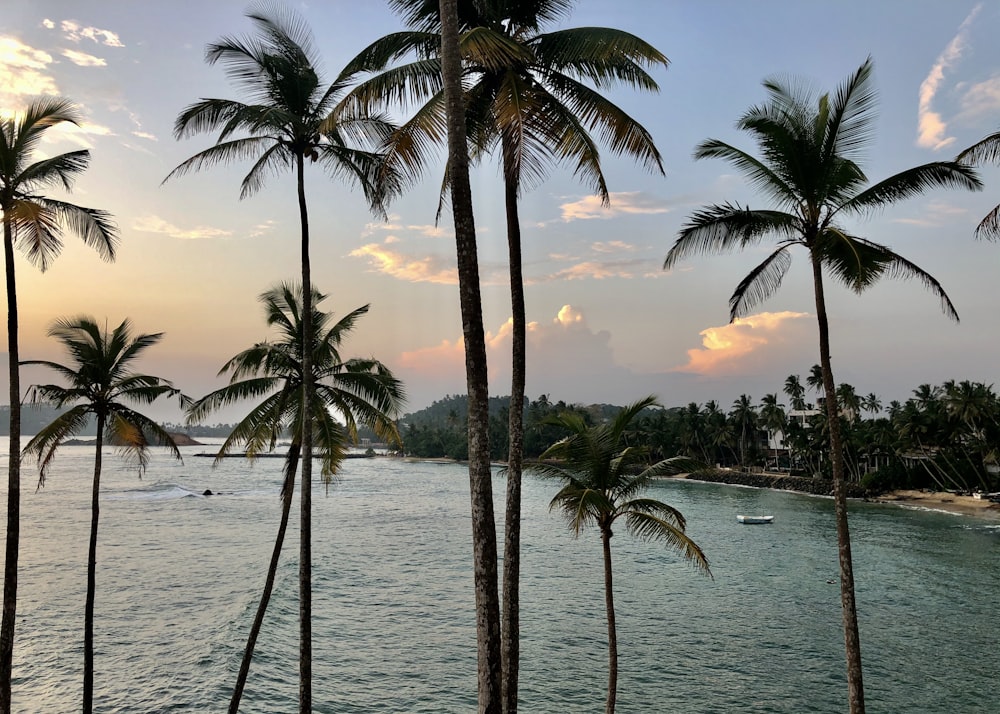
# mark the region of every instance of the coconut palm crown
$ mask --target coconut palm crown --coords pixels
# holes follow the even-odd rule
[[[737,128],[754,136],[760,152],[759,157],[719,140],[709,139],[696,146],[695,158],[723,158],[744,175],[750,184],[774,203],[774,209],[753,209],[729,203],[706,206],[690,216],[666,256],[664,268],[669,269],[688,257],[754,248],[766,238],[776,238],[776,247],[738,284],[729,301],[731,320],[745,315],[778,289],[791,263],[791,248],[798,246],[807,250],[812,272],[819,335],[820,375],[825,398],[833,474],[850,713],[864,714],[862,672],[844,479],[845,473],[835,383],[831,367],[829,329],[824,288],[824,273],[859,294],[883,277],[915,278],[937,296],[947,316],[957,320],[957,311],[937,279],[885,245],[860,237],[843,223],[844,219],[860,216],[936,187],[978,190],[982,185],[973,169],[956,162],[936,162],[914,167],[871,185],[858,162],[874,133],[876,93],[872,81],[873,66],[870,57],[832,94],[818,95],[775,78],[764,82],[769,101],[749,109],[737,122]]]
[[[81,116],[71,103],[63,99],[45,97],[32,102],[22,113],[0,119],[0,211],[2,215],[7,306],[10,422],[3,612],[0,627],[0,712],[10,712],[13,650],[16,609],[20,506],[20,400],[18,314],[14,249],[20,248],[28,260],[44,271],[61,250],[64,229],[77,234],[106,260],[114,260],[119,235],[109,213],[41,195],[43,190],[60,187],[69,191],[75,179],[89,164],[89,150],[78,150],[34,161],[33,156],[47,131],[61,124],[78,124]]]
[[[48,334],[60,340],[73,360],[69,365],[40,360],[28,360],[21,364],[46,366],[61,376],[66,384],[45,384],[32,387],[33,399],[50,403],[58,408],[71,407],[41,430],[25,447],[25,455],[35,456],[39,464],[39,488],[44,484],[46,475],[57,450],[68,437],[81,432],[96,417],[97,433],[92,493],[84,640],[84,671],[82,711],[87,714],[93,711],[94,649],[94,614],[96,591],[96,555],[100,505],[100,483],[102,471],[102,450],[106,441],[115,445],[122,454],[136,463],[141,474],[147,464],[150,444],[166,446],[176,458],[180,459],[180,452],[171,435],[155,422],[128,404],[149,404],[163,396],[180,396],[183,404],[187,399],[167,380],[133,371],[132,364],[143,352],[161,339],[162,333],[133,335],[130,321],[126,319],[112,331],[100,327],[93,317],[82,316],[55,321]]]
[[[551,446],[528,468],[541,476],[560,480],[564,485],[551,501],[549,509],[560,509],[566,517],[570,528],[577,537],[587,525],[596,526],[602,538],[609,653],[608,689],[605,713],[614,714],[617,694],[618,656],[610,541],[615,523],[622,519],[629,534],[644,540],[662,542],[706,573],[710,574],[708,561],[701,549],[685,532],[686,520],[679,510],[658,500],[640,496],[655,478],[693,470],[701,465],[687,458],[672,458],[648,465],[648,448],[628,444],[628,430],[632,422],[647,408],[659,405],[654,397],[649,396],[626,407],[609,422],[590,427],[579,413],[565,412],[553,418],[552,422],[568,430],[569,435]]]

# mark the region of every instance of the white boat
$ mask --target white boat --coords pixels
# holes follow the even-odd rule
[[[773,522],[775,516],[769,515],[763,516],[759,516],[737,515],[737,522],[745,524],[768,524]]]

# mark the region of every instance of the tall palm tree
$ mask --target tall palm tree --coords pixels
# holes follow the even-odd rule
[[[447,131],[448,153],[448,178],[452,202],[468,396],[468,448],[477,634],[477,676],[478,710],[480,714],[499,714],[502,710],[502,678],[500,608],[498,592],[496,534],[493,505],[489,442],[488,375],[470,175],[463,92],[457,0],[439,0],[441,17],[440,62],[445,111],[443,128]]]
[[[227,361],[218,374],[230,374],[229,384],[193,402],[188,412],[188,422],[199,422],[215,410],[251,399],[262,399],[236,426],[220,447],[215,463],[236,447],[243,446],[249,458],[273,449],[279,436],[287,430],[293,437],[285,462],[280,522],[260,602],[253,622],[229,708],[231,714],[238,712],[256,643],[273,588],[291,508],[295,477],[303,441],[302,402],[304,398],[302,297],[300,285],[282,284],[260,295],[268,325],[278,330],[278,339],[258,343]],[[327,483],[338,470],[348,444],[356,443],[358,423],[367,425],[388,442],[400,442],[395,423],[405,397],[402,385],[385,365],[375,359],[343,359],[339,353],[345,337],[368,310],[368,305],[357,308],[331,324],[332,316],[316,307],[326,297],[313,288],[313,339],[310,351],[315,403],[310,411],[314,444],[321,458],[321,474]]]
[[[969,164],[974,166],[987,163],[996,164],[1000,163],[1000,130],[989,135],[960,152],[956,158],[957,161]],[[1000,204],[998,204],[981,220],[976,229],[975,234],[976,238],[993,239],[1000,238]]]
[[[756,434],[759,416],[754,407],[751,399],[748,395],[744,394],[734,401],[733,406],[729,413],[729,417],[732,421],[733,431],[736,436],[739,453],[740,467],[747,468],[750,464],[750,455],[751,447],[755,444]]]
[[[870,413],[873,417],[882,410],[882,403],[877,394],[873,393],[870,393],[860,399],[861,408]]]
[[[690,217],[664,260],[665,269],[692,255],[723,252],[755,246],[766,237],[775,237],[778,245],[739,284],[730,299],[730,318],[742,316],[777,290],[791,262],[790,248],[801,245],[807,251],[812,272],[819,337],[820,364],[828,418],[834,482],[850,710],[854,714],[865,711],[844,478],[844,464],[831,359],[823,273],[859,293],[884,277],[916,278],[940,298],[945,314],[958,319],[954,306],[936,279],[891,249],[855,234],[840,222],[846,217],[866,214],[934,187],[981,188],[981,183],[972,169],[955,162],[937,162],[911,168],[871,186],[857,161],[874,133],[875,92],[872,83],[872,62],[868,58],[835,93],[819,96],[776,79],[764,81],[769,101],[748,110],[736,125],[754,136],[762,153],[760,158],[719,140],[710,139],[696,147],[695,158],[721,158],[731,163],[776,204],[774,209],[753,209],[729,203],[704,207]]]
[[[185,108],[176,119],[174,132],[177,139],[208,131],[219,130],[216,144],[181,163],[166,179],[208,166],[256,157],[241,185],[241,199],[252,195],[262,188],[267,176],[284,168],[295,172],[300,222],[301,284],[312,285],[309,251],[310,236],[304,177],[306,161],[320,163],[332,176],[360,186],[374,210],[381,211],[383,192],[393,192],[395,185],[391,174],[380,170],[381,155],[354,145],[375,146],[386,140],[393,127],[381,117],[341,113],[336,124],[325,122],[345,88],[339,81],[325,87],[318,71],[311,33],[299,17],[276,6],[247,13],[258,34],[244,38],[227,37],[206,47],[206,61],[210,64],[221,62],[231,80],[248,93],[251,103],[226,99],[204,99]],[[300,530],[300,712],[311,712],[312,687],[311,588],[311,532],[312,430],[305,430],[302,448],[302,477]],[[311,342],[311,290],[304,290],[302,312],[304,333]],[[311,390],[311,355],[306,351],[303,356],[304,389]],[[311,400],[302,400],[303,409],[308,410]],[[312,417],[303,412],[303,423]]]
[[[526,362],[526,320],[522,265],[522,242],[518,203],[523,191],[538,185],[553,164],[569,165],[607,204],[611,200],[598,152],[599,136],[614,154],[632,156],[648,169],[663,173],[662,160],[647,129],[598,91],[619,84],[649,91],[659,91],[647,68],[668,63],[665,55],[632,34],[608,28],[593,27],[542,31],[546,26],[565,19],[573,3],[566,0],[505,1],[488,3],[463,3],[459,16],[469,151],[475,161],[499,149],[502,169],[509,255],[512,320],[512,379],[510,396],[503,590],[504,711],[517,711],[521,483]],[[438,58],[440,19],[437,3],[424,0],[391,0],[389,4],[402,13],[409,29],[377,40],[350,62],[344,73],[378,73],[352,90],[351,98],[366,109],[405,97],[423,104],[393,137],[389,155],[406,172],[419,172],[425,161],[422,150],[442,139],[444,103]],[[393,61],[415,54],[416,60],[386,69]]]
[[[76,177],[88,167],[90,155],[88,150],[77,150],[34,161],[33,156],[48,129],[64,123],[77,124],[81,118],[71,102],[55,98],[43,98],[31,103],[23,113],[0,119],[0,210],[2,214],[8,319],[7,323],[10,419],[6,536],[2,617],[0,624],[0,714],[10,714],[12,666],[18,575],[20,503],[20,464],[21,444],[18,321],[14,252],[18,247],[30,261],[44,271],[61,250],[63,229],[77,234],[106,260],[114,259],[119,236],[109,213],[40,195],[42,191],[57,186],[70,190]]]
[[[699,546],[685,532],[686,522],[679,510],[660,501],[639,496],[655,478],[692,469],[692,460],[684,458],[667,459],[647,466],[647,449],[625,444],[625,435],[631,424],[644,409],[659,405],[654,397],[650,396],[625,407],[612,421],[589,427],[579,414],[564,412],[554,418],[554,422],[569,431],[569,435],[550,447],[530,469],[542,476],[561,480],[565,484],[551,501],[550,508],[563,511],[575,536],[587,525],[596,525],[601,535],[603,553],[609,665],[606,714],[614,714],[617,694],[618,659],[611,551],[610,544],[614,526],[620,517],[631,534],[644,540],[660,540],[705,572],[710,574],[708,561]]]
[[[177,459],[181,455],[171,435],[149,418],[132,408],[129,404],[150,404],[162,396],[176,396],[181,394],[169,381],[133,371],[133,364],[148,348],[160,341],[162,333],[133,335],[130,321],[126,318],[111,332],[101,328],[93,317],[82,316],[56,321],[47,333],[61,342],[73,361],[68,365],[42,360],[26,360],[22,365],[40,365],[50,368],[62,377],[66,384],[43,384],[31,388],[37,400],[53,404],[56,408],[71,407],[43,429],[25,446],[24,454],[37,457],[40,472],[39,485],[44,485],[48,469],[57,451],[67,438],[77,434],[88,425],[92,416],[96,418],[96,439],[93,481],[85,611],[83,713],[88,714],[93,710],[94,651],[94,612],[96,588],[96,561],[102,452],[105,443],[113,444],[135,460],[141,473],[148,461],[150,444],[166,446]]]

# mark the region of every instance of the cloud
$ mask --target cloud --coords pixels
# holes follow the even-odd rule
[[[576,220],[607,219],[630,214],[663,214],[672,210],[660,200],[641,192],[619,192],[610,194],[610,205],[604,206],[598,196],[586,196],[576,201],[561,204],[562,220],[567,223]]]
[[[30,47],[16,38],[8,36],[0,36],[0,112],[5,116],[11,116],[22,103],[21,98],[26,96],[59,95],[60,91],[54,79],[43,71],[54,61],[47,52]]]
[[[89,39],[96,43],[112,47],[124,47],[118,35],[112,31],[91,27],[82,27],[77,22],[70,20],[63,20],[60,26],[64,36],[67,40],[78,43],[83,39]]]
[[[947,129],[947,124],[939,114],[932,109],[933,101],[944,78],[945,72],[959,61],[967,43],[967,33],[983,4],[977,4],[959,27],[959,31],[938,57],[927,76],[921,84],[919,91],[917,145],[924,148],[930,148],[936,151],[946,147],[955,141],[954,137],[945,136]]]
[[[55,26],[54,22],[46,18],[45,20],[44,18],[41,24],[46,28],[49,29],[53,29]]]
[[[768,345],[784,342],[786,323],[807,316],[807,314],[786,311],[777,313],[762,313],[738,319],[727,325],[708,328],[700,332],[703,347],[687,350],[688,362],[670,371],[712,376],[737,374],[746,370],[748,358],[764,349]]]
[[[408,282],[425,282],[454,285],[458,282],[457,272],[453,260],[433,255],[415,257],[387,248],[385,244],[369,243],[350,252],[349,256],[367,259],[374,270]]]
[[[629,279],[650,274],[651,261],[646,259],[637,259],[628,261],[612,261],[602,262],[590,260],[581,261],[558,271],[543,281],[593,279],[600,280],[618,278]],[[532,284],[542,281],[533,279]]]
[[[147,215],[139,218],[133,223],[132,228],[138,231],[168,235],[173,238],[191,240],[227,237],[232,235],[231,231],[203,226],[187,229],[179,228],[159,217],[151,215]]]
[[[611,336],[607,331],[594,332],[589,326],[582,311],[571,305],[564,305],[551,321],[531,322],[526,325],[526,351],[530,368],[527,375],[529,391],[559,391],[579,393],[579,388],[571,384],[609,385],[630,379],[631,373],[616,364],[610,344]],[[453,340],[445,339],[435,345],[401,353],[398,363],[408,383],[417,384],[431,397],[461,389],[465,379],[463,338],[459,337]],[[512,320],[508,319],[496,329],[488,331],[485,336],[492,394],[506,394],[510,390]]]
[[[923,207],[923,215],[915,218],[897,218],[890,221],[894,223],[924,227],[936,227],[952,223],[955,217],[967,214],[967,209],[938,201],[929,203]]]
[[[962,110],[961,114],[963,118],[992,117],[1000,111],[1000,76],[996,76],[987,80],[973,84],[966,90],[961,99]]]
[[[89,54],[68,49],[64,49],[61,54],[75,64],[84,67],[102,67],[107,65],[106,61],[102,58],[97,57]]]

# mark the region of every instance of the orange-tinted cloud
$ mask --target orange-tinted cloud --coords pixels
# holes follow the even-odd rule
[[[577,220],[608,219],[627,214],[660,214],[669,212],[670,208],[661,201],[647,194],[637,192],[619,192],[610,194],[610,205],[604,206],[599,197],[591,195],[572,202],[561,204],[562,220],[566,222]]]
[[[157,216],[149,215],[138,218],[133,224],[132,228],[139,231],[164,234],[174,238],[189,240],[226,237],[233,235],[231,231],[210,227],[198,226],[193,228],[183,229],[176,226]],[[263,226],[257,226],[255,230],[263,229]]]
[[[457,284],[457,272],[452,261],[439,256],[431,255],[415,257],[387,248],[385,243],[395,243],[391,239],[382,244],[370,243],[350,252],[349,256],[367,259],[374,270],[408,282],[428,282],[440,284]]]
[[[701,332],[703,347],[687,350],[688,362],[671,371],[715,376],[740,373],[745,367],[746,362],[750,356],[766,347],[782,340],[782,331],[788,321],[806,317],[806,313],[787,312],[762,313],[738,319],[727,325],[707,328]]]

